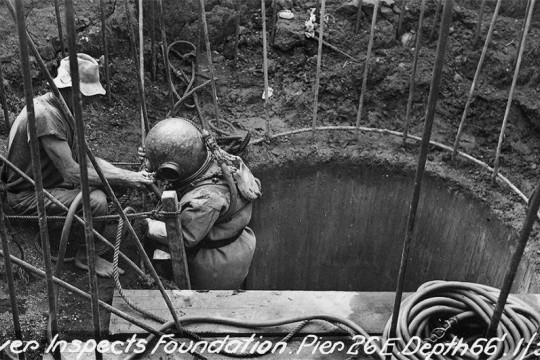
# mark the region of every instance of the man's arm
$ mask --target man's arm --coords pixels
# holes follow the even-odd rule
[[[80,183],[80,168],[78,163],[73,160],[71,150],[67,142],[51,135],[41,137],[40,140],[47,154],[61,174],[65,182],[72,183]],[[105,176],[110,182],[111,185],[115,185],[139,187],[153,182],[151,178],[140,172],[135,172],[119,168],[99,158],[98,164],[103,165],[102,169]],[[100,179],[97,173],[92,166],[88,166],[88,172],[89,184],[98,186],[102,184]]]

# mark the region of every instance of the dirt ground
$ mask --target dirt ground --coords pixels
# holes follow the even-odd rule
[[[262,25],[260,12],[250,1],[242,10],[238,60],[233,60],[234,38],[234,7],[227,1],[213,1],[207,7],[217,85],[219,115],[234,125],[239,133],[251,132],[253,138],[264,137],[266,128],[263,89]],[[309,10],[316,2],[277,1],[282,8],[290,8],[297,17],[292,20],[278,20],[275,45],[269,48],[269,85],[274,89],[267,108],[272,134],[311,126],[317,57],[317,42],[304,36],[304,24]],[[103,98],[86,107],[84,112],[88,142],[96,155],[111,161],[137,162],[136,151],[141,142],[139,103],[134,64],[130,55],[125,16],[119,2],[109,2],[108,22],[112,46],[112,104]],[[372,9],[366,5],[359,32],[355,33],[356,10],[337,0],[329,0],[327,6],[328,20],[326,42],[360,61],[354,61],[329,47],[324,46],[319,95],[317,125],[355,125],[368,41]],[[492,166],[502,121],[504,116],[523,19],[523,13],[499,17],[461,142],[461,150]],[[317,158],[322,161],[337,161],[341,158],[358,156],[360,160],[415,169],[419,147],[412,140],[404,147],[398,137],[368,133],[357,138],[353,132],[320,132],[313,138],[309,135],[290,136],[248,147],[246,158],[255,169],[276,166],[286,162]],[[361,126],[402,131],[415,43],[395,39],[396,8],[385,8],[376,25],[373,52],[370,62]],[[528,38],[502,150],[500,171],[528,196],[538,180],[540,112],[538,97],[540,70],[537,59],[540,54],[540,22],[536,15]],[[432,139],[452,146],[482,48],[471,45],[479,15],[474,1],[458,1],[455,6]],[[432,147],[428,160],[428,170],[454,182],[476,197],[488,203],[498,216],[519,230],[525,215],[525,203],[502,183],[491,186],[489,172],[462,160],[452,163],[447,152]],[[418,66],[417,85],[412,111],[410,132],[421,137],[437,41],[436,30],[429,42],[436,12],[435,3],[429,1],[423,30],[424,42]],[[44,339],[48,308],[43,281],[18,273],[17,284],[25,339]],[[31,1],[27,20],[40,49],[52,70],[60,56],[51,5]],[[16,52],[16,32],[4,23],[0,27],[2,58],[8,92],[8,107],[12,121],[24,104]],[[145,80],[149,119],[152,124],[166,117],[170,108],[167,81],[159,53],[157,78],[152,79],[151,44],[148,37],[145,44]],[[88,302],[61,290],[60,301],[60,328],[65,339],[89,336],[91,324]],[[80,49],[99,57],[99,20],[92,1],[88,8],[81,7],[77,13]],[[14,223],[8,231],[24,250],[25,259],[40,266],[42,259],[32,244],[36,228]],[[168,41],[184,39],[197,43],[194,33],[196,16],[183,15],[182,22],[175,23],[167,11]],[[11,319],[8,294],[5,288],[0,294],[0,339],[11,338]],[[408,1],[403,27],[406,33],[411,34],[416,31],[420,0]],[[215,117],[211,93],[208,85],[199,93],[204,116],[208,119]],[[65,279],[87,290],[87,277],[68,264]],[[540,247],[536,228],[527,250],[528,259],[535,263]],[[110,280],[100,280],[102,300],[110,301],[114,283]],[[43,76],[35,69],[34,78],[35,94],[47,92]],[[146,287],[132,273],[121,280],[126,288]],[[175,114],[198,120],[194,109],[182,107]],[[484,24],[480,44],[484,40],[493,9],[489,7],[484,16]],[[140,194],[132,193],[127,201],[141,210],[143,206]],[[3,129],[0,138],[0,153],[6,154],[7,135]],[[208,66],[202,57],[202,73],[208,75]],[[111,223],[108,237],[112,240],[115,228]],[[184,88],[175,76],[174,81],[180,92]],[[108,315],[103,311],[102,324],[108,324]],[[134,250],[128,246],[125,250],[136,258]],[[13,254],[20,254],[19,248],[13,244]],[[266,10],[270,20],[272,11],[270,7]],[[4,280],[2,263],[0,274]]]

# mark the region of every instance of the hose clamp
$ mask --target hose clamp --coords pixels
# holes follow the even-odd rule
[[[443,326],[439,327],[433,329],[429,338],[423,340],[427,342],[433,344],[437,343],[437,342],[445,337],[448,330],[452,327],[458,323],[457,319],[455,316],[445,321],[445,322]]]

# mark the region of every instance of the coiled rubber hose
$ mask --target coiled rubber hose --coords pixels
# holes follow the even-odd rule
[[[499,290],[491,287],[475,283],[459,282],[431,281],[420,286],[416,292],[403,301],[396,331],[396,338],[392,352],[395,359],[402,360],[447,359],[477,359],[481,352],[485,352],[490,360],[501,359],[508,360],[525,358],[532,350],[536,350],[535,344],[540,343],[537,332],[540,324],[540,315],[530,306],[514,296],[509,296],[495,339],[485,339],[484,337],[499,296]],[[419,338],[421,343],[437,344],[438,349],[433,348],[423,353],[413,349],[418,349]],[[383,343],[389,339],[390,325],[389,320],[383,334]],[[464,344],[460,347],[456,344],[460,341]],[[529,341],[534,344],[527,349]]]

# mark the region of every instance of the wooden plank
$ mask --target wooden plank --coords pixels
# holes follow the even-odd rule
[[[390,315],[394,298],[394,292],[349,292],[327,291],[323,292],[313,291],[248,291],[244,292],[228,291],[218,291],[202,292],[181,290],[181,291],[172,290],[169,294],[175,308],[180,316],[200,316],[232,318],[247,321],[257,321],[274,320],[314,314],[331,315],[350,320],[361,326],[370,333],[381,333],[383,327]],[[171,319],[162,297],[155,290],[125,290],[126,294],[135,304],[164,318]],[[241,328],[226,326],[217,326],[209,324],[194,324],[188,328],[200,334],[222,334],[239,335],[252,334],[254,330],[250,328]],[[138,327],[112,314],[109,329],[110,334],[129,334],[146,332]],[[336,333],[336,327],[325,322],[313,322],[300,331],[304,334],[319,334]],[[112,305],[130,314],[155,327],[157,323],[143,317],[129,307],[115,291]],[[269,334],[285,334],[297,324],[290,326],[269,327],[257,332]]]
[[[172,265],[172,269],[174,281],[181,289],[191,289],[187,260],[183,239],[180,218],[179,216],[171,216],[165,218],[167,234]],[[178,199],[175,191],[164,191],[162,195],[162,202],[164,211],[175,212],[178,210]]]
[[[322,359],[345,360],[353,356],[357,348],[353,346],[353,341],[344,337],[322,337],[316,338],[307,335],[303,337],[294,338],[284,346],[278,344],[280,337],[267,337],[250,342],[250,338],[239,338],[235,337],[223,338],[204,338],[210,343],[220,347],[219,341],[225,339],[224,346],[230,343],[229,351],[237,348],[241,351],[243,346],[247,344],[245,352],[253,352],[264,349],[263,341],[267,341],[271,343],[273,351],[264,356],[264,360],[297,359],[309,360]],[[152,359],[173,360],[187,359],[186,355],[181,354],[173,349],[172,340],[164,339],[166,345],[161,345],[155,350],[155,344],[144,345],[147,351],[138,358],[139,360]],[[91,351],[81,351],[86,346],[91,349],[92,344],[84,343],[80,346],[71,342],[65,350],[61,352],[63,360],[95,360],[95,353]],[[104,348],[103,360],[120,360],[125,358],[126,342],[114,344],[116,355]],[[211,353],[206,350],[201,354],[213,360],[229,360],[233,357]],[[367,360],[373,358],[361,353],[354,359],[361,360]],[[54,360],[51,354],[45,353],[42,360]],[[187,349],[190,341],[186,339],[179,339],[185,343],[184,348]],[[244,359],[262,359],[254,356]],[[136,349],[133,345],[130,349]],[[199,345],[196,349],[202,349]],[[171,340],[171,345],[167,344]]]
[[[391,314],[394,298],[394,292],[349,292],[327,291],[213,291],[203,292],[187,290],[168,290],[173,305],[178,312],[180,318],[190,316],[231,318],[248,322],[277,320],[305,315],[332,315],[349,320],[360,326],[370,334],[381,334]],[[256,332],[260,334],[287,334],[295,325],[258,329],[198,323],[187,327],[204,336],[212,335],[249,336]],[[135,304],[164,318],[172,319],[158,290],[125,290],[126,294]],[[121,335],[146,333],[142,329],[112,314],[109,329],[111,335]],[[312,322],[301,330],[300,334],[328,335],[342,333],[336,327],[325,322]],[[115,291],[112,305],[123,311],[139,318],[151,326],[158,327],[156,322],[144,318],[129,307]],[[540,295],[534,294],[516,295],[540,312]],[[412,294],[405,293],[404,298]]]

